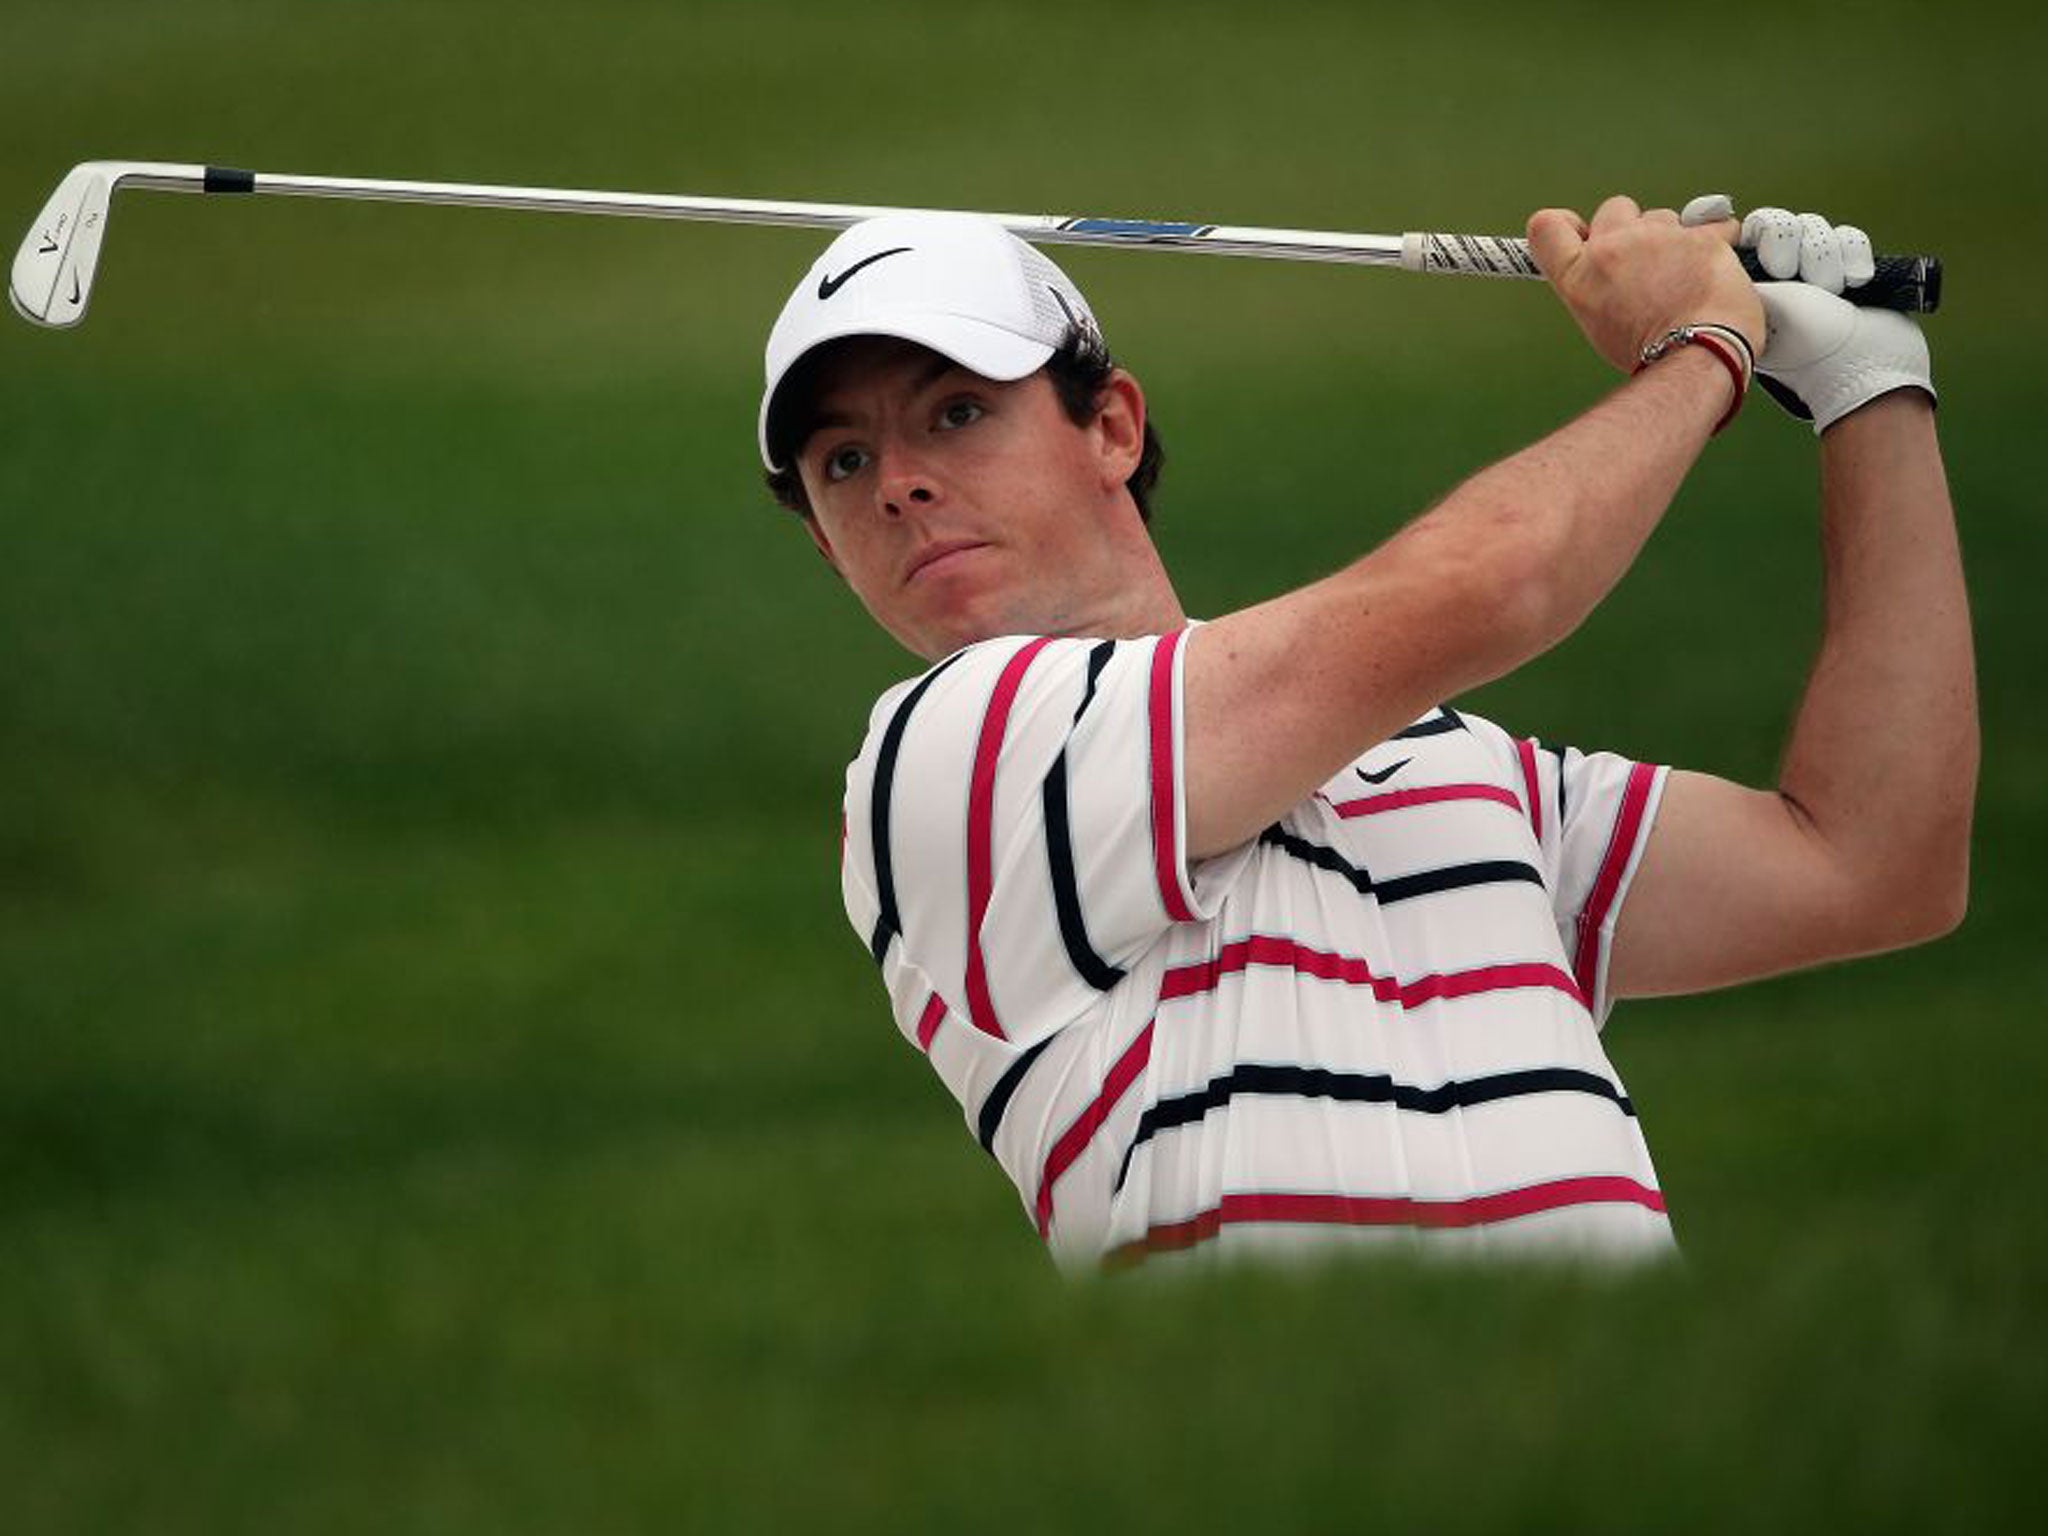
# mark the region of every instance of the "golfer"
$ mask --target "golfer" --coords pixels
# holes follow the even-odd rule
[[[1148,532],[1161,449],[1139,381],[1113,363],[1089,304],[1050,260],[990,223],[965,215],[890,215],[847,229],[799,282],[770,335],[759,438],[771,488],[878,623],[932,666],[881,696],[847,780],[842,891],[906,1039],[926,1055],[1060,1264],[1079,1269],[1379,1247],[1426,1253],[1651,1259],[1672,1249],[1670,1216],[1632,1102],[1599,1037],[1617,998],[1699,991],[1938,937],[1962,917],[1977,750],[1971,643],[1953,518],[1937,446],[1927,349],[1913,322],[1835,296],[1870,274],[1869,242],[1857,230],[1765,208],[1738,223],[1724,197],[1649,212],[1617,196],[1591,216],[1539,211],[1527,232],[1555,294],[1625,383],[1542,440],[1473,476],[1377,547],[1329,577],[1200,623],[1186,613]],[[1454,705],[1458,696],[1539,656],[1573,631],[1619,580],[1758,373],[1818,434],[1826,625],[1773,789],[1513,734]],[[1371,514],[1373,465],[1359,444],[1332,437],[1319,476]],[[1786,283],[1752,284],[1733,253],[1741,243]],[[1758,483],[1750,492],[1797,515],[1799,488]]]

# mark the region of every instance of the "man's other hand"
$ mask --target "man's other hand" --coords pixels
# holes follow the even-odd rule
[[[1788,280],[1757,285],[1767,318],[1766,344],[1757,355],[1757,370],[1767,391],[1796,418],[1814,420],[1816,434],[1872,400],[1897,389],[1914,388],[1934,398],[1928,349],[1919,327],[1910,317],[1887,310],[1856,307],[1834,295],[1867,282],[1875,271],[1870,239],[1858,226],[1832,224],[1824,215],[1764,207],[1742,216],[1738,247],[1754,250],[1759,263],[1771,277]],[[1734,217],[1731,199],[1719,194],[1692,199],[1680,215],[1683,225],[1722,228]]]
[[[1812,212],[1797,214],[1777,207],[1761,207],[1742,216],[1738,248],[1753,251],[1764,272],[1773,279],[1802,281],[1835,295],[1868,282],[1875,274],[1874,256],[1868,235],[1857,226],[1832,224],[1826,217]],[[1681,212],[1681,223],[1690,226],[1717,225],[1734,217],[1732,200],[1726,194],[1710,194],[1692,199]]]

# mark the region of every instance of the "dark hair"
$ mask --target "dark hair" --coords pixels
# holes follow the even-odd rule
[[[812,407],[809,395],[821,364],[835,343],[808,353],[785,378],[778,390],[770,427],[770,449],[787,460],[784,468],[765,473],[766,486],[780,506],[805,517],[811,511],[790,444],[800,445],[809,431],[795,426]],[[1076,326],[1043,367],[1066,415],[1077,426],[1086,426],[1100,411],[1103,391],[1116,365],[1097,331]],[[1152,498],[1164,461],[1164,451],[1149,415],[1144,425],[1140,460],[1125,483],[1143,520],[1149,524]]]

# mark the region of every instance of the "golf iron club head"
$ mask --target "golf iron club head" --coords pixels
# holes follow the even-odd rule
[[[16,310],[26,319],[46,327],[69,327],[85,315],[112,197],[122,166],[115,162],[90,162],[78,165],[64,177],[32,225],[15,258],[10,275],[10,297]]]

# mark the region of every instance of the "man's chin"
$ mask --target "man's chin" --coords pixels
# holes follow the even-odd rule
[[[958,594],[948,601],[927,603],[917,616],[906,615],[900,624],[885,622],[884,627],[910,650],[933,660],[940,659],[966,646],[1006,635],[1044,632],[1038,620],[1026,613],[1024,605],[1004,600],[1001,594],[984,591]]]
[[[1018,628],[1005,625],[995,625],[920,630],[914,634],[896,633],[895,637],[911,651],[928,661],[936,662],[968,646],[1005,635],[1025,632]]]

